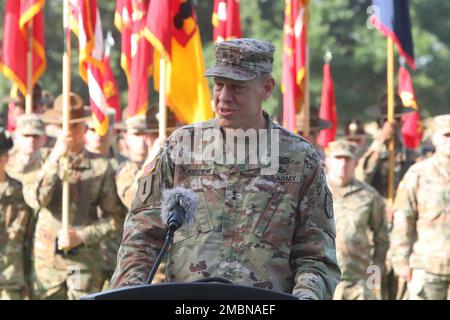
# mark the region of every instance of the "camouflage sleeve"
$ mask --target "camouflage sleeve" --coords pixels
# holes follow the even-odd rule
[[[355,175],[358,180],[363,181],[370,184],[379,166],[381,158],[381,154],[383,153],[384,145],[376,140],[374,140],[367,151],[361,157],[358,162],[358,165],[355,171]]]
[[[99,206],[102,210],[104,216],[96,222],[91,224],[80,231],[80,235],[86,245],[97,243],[103,239],[107,234],[119,229],[121,226],[119,225],[123,220],[126,210],[123,206],[117,194],[114,178],[114,171],[109,161],[107,167],[101,189],[101,192],[99,198]]]
[[[23,191],[25,201],[32,209],[38,210],[42,207],[47,206],[51,200],[56,186],[59,180],[59,162],[54,162],[49,159],[44,164],[40,172],[36,176],[36,181],[33,183],[25,184]]]
[[[403,273],[399,270],[409,268],[409,259],[416,236],[416,223],[418,215],[417,208],[416,192],[415,192],[417,184],[417,176],[413,171],[409,170],[399,185],[394,202],[393,211],[394,219],[391,239],[392,257],[392,264],[397,273]]]
[[[137,191],[139,177],[142,175],[142,169],[137,172],[132,171],[127,169],[123,164],[117,171],[116,176],[116,182],[117,192],[122,203],[128,208],[130,208]]]
[[[314,157],[315,164],[306,166],[305,183],[302,187],[294,237],[291,256],[293,266],[296,270],[295,283],[293,294],[297,296],[301,299],[332,299],[335,288],[340,278],[340,270],[337,264],[335,238],[336,233],[333,215],[333,209],[332,196],[327,186],[326,179],[319,159]]]
[[[371,216],[369,221],[371,230],[373,233],[374,250],[373,255],[373,263],[381,268],[384,268],[384,266],[386,255],[389,245],[389,238],[388,234],[387,221],[385,211],[385,204],[383,199],[377,194],[373,199]]]
[[[116,269],[111,280],[111,287],[115,288],[140,284],[144,284],[151,269],[163,244],[165,233],[165,228],[162,223],[160,218],[161,196],[162,190],[169,188],[173,185],[173,166],[166,147],[163,147],[154,161],[147,165],[143,174],[139,181],[139,185],[137,193],[125,222],[122,242],[119,251],[117,265]]]

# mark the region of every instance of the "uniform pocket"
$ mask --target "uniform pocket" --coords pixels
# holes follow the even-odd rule
[[[203,185],[201,177],[194,177],[188,180],[184,181],[184,183],[179,185],[191,190],[197,195],[198,199],[197,210],[195,214],[195,220],[193,225],[185,225],[175,232],[173,243],[179,242],[202,233],[206,233],[212,230],[212,226],[211,217],[208,205],[206,201]]]
[[[253,233],[258,237],[263,239],[284,253],[289,254],[290,248],[292,241],[292,233],[294,221],[294,217],[292,213],[292,208],[287,207],[284,199],[287,189],[282,185],[275,182],[257,178],[253,185],[252,191],[246,195],[245,203],[252,203],[256,216],[256,220],[253,229]]]

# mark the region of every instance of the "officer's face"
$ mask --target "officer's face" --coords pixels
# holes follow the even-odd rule
[[[271,76],[259,76],[254,79],[246,81],[238,81],[225,78],[214,77],[214,99],[215,109],[220,119],[220,125],[225,128],[240,129],[247,129],[252,128],[259,129],[258,125],[262,119],[262,102],[268,99],[273,91],[274,81]]]
[[[446,157],[450,157],[450,133],[443,135],[445,134],[437,134],[437,133],[433,135],[432,140],[433,143],[435,147],[436,153],[436,154],[441,155]]]
[[[355,166],[356,168],[357,161],[349,157],[342,156],[338,156],[334,157],[330,156],[326,158],[327,174],[329,181],[335,185],[340,186],[344,186],[348,184],[352,180],[354,176]]]

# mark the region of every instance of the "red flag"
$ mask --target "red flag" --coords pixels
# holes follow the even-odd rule
[[[235,38],[242,38],[242,33],[240,19],[239,0],[214,0],[214,8],[212,17],[213,31],[213,39],[215,43]]]
[[[115,110],[115,122],[121,122],[121,108],[119,92],[117,82],[113,72],[110,65],[110,59],[109,55],[105,55],[103,59],[104,72],[103,76],[102,87],[104,94],[108,106]]]
[[[119,0],[116,5],[115,22],[116,27],[121,31],[121,66],[127,75],[128,87],[128,101],[127,116],[130,117],[139,114],[145,114],[148,106],[148,77],[152,74],[153,49],[149,42],[145,39],[144,33],[150,0]]]
[[[285,7],[284,36],[284,41],[282,63],[282,81],[281,88],[283,95],[283,126],[292,131],[296,130],[296,113],[300,111],[304,96],[304,89],[307,69],[306,62],[307,35],[308,17],[308,0],[285,0]]]
[[[210,94],[208,84],[204,76],[205,69],[199,29],[197,24],[194,7],[191,0],[168,0],[166,1],[152,1],[150,5],[147,20],[147,27],[145,35],[155,49],[154,60],[158,62],[160,57],[164,57],[166,62],[166,94],[169,107],[179,120],[186,123],[191,123],[206,120],[213,117]],[[159,91],[159,62],[154,68],[154,81],[155,89]]]
[[[27,92],[27,68],[28,30],[29,23],[32,21],[32,61],[32,84],[34,85],[42,75],[46,67],[45,46],[43,6],[46,0],[7,0],[5,6],[5,21],[4,21],[2,54],[0,66],[0,71],[15,84],[25,96]]]
[[[90,102],[90,106],[92,113],[92,118],[96,132],[100,135],[106,134],[108,130],[109,120],[106,113],[107,104],[102,88],[103,80],[102,76],[103,72],[103,36],[100,17],[96,0],[87,1],[83,0],[70,0],[71,22],[71,27],[78,37],[79,43],[79,72],[83,80],[87,82],[89,88]]]
[[[327,129],[321,130],[317,139],[317,143],[324,149],[328,146],[328,143],[334,141],[335,139],[338,121],[337,118],[336,106],[333,80],[332,78],[330,64],[326,63],[323,67],[323,78],[322,89],[321,104],[319,116],[322,119],[330,121],[332,123],[332,127]]]
[[[408,70],[404,67],[400,67],[398,75],[398,93],[402,100],[404,106],[415,109],[416,111],[408,113],[402,115],[402,134],[405,146],[410,149],[414,149],[418,147],[422,139],[423,130],[421,120],[419,109],[417,104],[415,96],[412,82],[410,74]]]

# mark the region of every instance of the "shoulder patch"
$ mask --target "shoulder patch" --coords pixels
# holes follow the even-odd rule
[[[328,187],[326,187],[325,190],[326,191],[325,198],[325,209],[328,219],[332,219],[334,215],[333,206],[333,199],[332,194]]]
[[[138,191],[137,192],[137,196],[142,203],[144,203],[150,195],[152,191],[152,175],[147,175],[142,177],[139,181]]]

